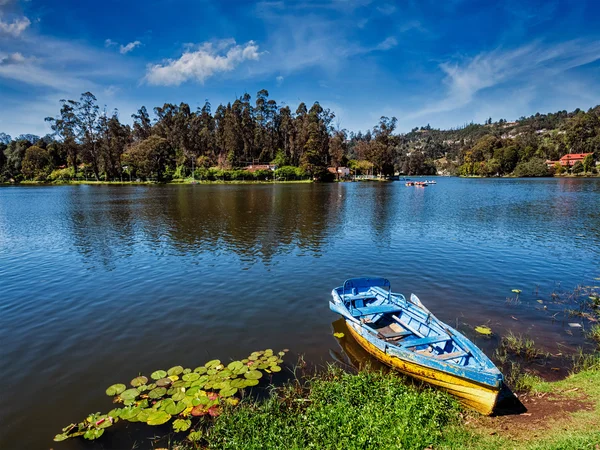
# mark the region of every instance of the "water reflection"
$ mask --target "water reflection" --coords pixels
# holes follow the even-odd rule
[[[87,261],[100,262],[108,269],[112,268],[116,259],[130,257],[133,244],[154,252],[191,256],[207,253],[217,256],[223,254],[235,254],[243,261],[250,264],[260,261],[269,265],[275,256],[297,250],[319,256],[329,239],[339,231],[346,203],[342,184],[331,187],[318,185],[298,186],[188,186],[155,188],[151,196],[139,196],[149,188],[133,188],[124,195],[122,190],[97,193],[90,199],[89,191],[73,191],[69,203],[74,246]]]

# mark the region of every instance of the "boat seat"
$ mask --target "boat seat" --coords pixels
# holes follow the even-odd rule
[[[374,294],[370,293],[365,293],[363,294],[348,294],[344,295],[344,300],[348,301],[363,300],[371,299],[375,299],[376,297]]]
[[[379,332],[386,340],[395,340],[404,337],[409,336],[414,334],[412,332],[407,330],[403,330],[403,331],[389,333],[385,333]]]
[[[457,352],[448,353],[437,355],[436,354],[435,359],[444,361],[447,360],[454,359],[465,356],[468,354],[463,351],[455,351]]]
[[[352,315],[355,317],[365,316],[370,315],[379,314],[394,313],[398,312],[402,310],[399,306],[391,305],[387,305],[369,306],[360,308],[356,308],[352,309]]]
[[[441,342],[450,340],[450,337],[446,335],[438,335],[436,336],[432,336],[416,339],[412,339],[408,341],[402,343],[402,347],[413,347],[433,344]]]

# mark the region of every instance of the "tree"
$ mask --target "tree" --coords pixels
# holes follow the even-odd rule
[[[519,177],[544,177],[550,175],[548,168],[544,160],[537,158],[532,158],[530,161],[519,163],[515,169],[514,174]]]
[[[594,161],[593,154],[589,154],[584,157],[582,165],[585,172],[591,172],[593,167],[594,167]]]
[[[152,174],[156,174],[157,180],[162,182],[165,171],[168,164],[174,157],[173,150],[169,142],[164,138],[154,135],[130,147],[123,155],[123,162],[131,167],[136,175],[145,178],[152,176]]]
[[[571,170],[573,174],[576,174],[583,173],[585,170],[584,166],[581,161],[577,161],[573,166]]]
[[[17,141],[11,141],[3,152],[6,159],[6,169],[10,177],[16,179],[20,177],[22,169],[22,162],[25,156],[26,149],[31,147],[32,143],[25,140],[21,140]]]
[[[554,173],[559,175],[564,173],[566,169],[563,167],[561,163],[557,161],[554,165]]]
[[[96,97],[90,92],[86,92],[81,95],[77,115],[78,125],[81,131],[81,144],[83,161],[91,165],[96,181],[100,181],[100,147],[98,144],[98,125],[99,108],[96,102]]]
[[[47,150],[41,148],[36,146],[30,146],[26,151],[22,163],[22,172],[25,177],[28,178],[40,180],[44,180],[49,175],[52,170],[51,159]]]
[[[143,106],[138,110],[137,114],[132,114],[132,118],[134,119],[133,126],[133,136],[136,141],[142,141],[150,137],[152,124],[149,115],[145,106]]]
[[[79,146],[78,147],[77,139],[79,132],[79,122],[76,114],[79,108],[79,103],[72,100],[64,100],[60,100],[61,106],[59,118],[47,117],[45,120],[50,123],[55,136],[58,136],[67,154],[68,162],[72,165],[74,176],[77,177],[77,170]]]

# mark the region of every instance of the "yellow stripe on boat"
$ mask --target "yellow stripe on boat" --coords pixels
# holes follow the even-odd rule
[[[388,354],[382,351],[363,337],[354,329],[352,325],[348,324],[348,328],[354,338],[363,348],[377,359],[387,365],[401,372],[423,381],[441,388],[454,396],[463,404],[474,409],[482,414],[489,415],[492,413],[497,401],[499,390],[483,384],[451,374],[420,365]]]

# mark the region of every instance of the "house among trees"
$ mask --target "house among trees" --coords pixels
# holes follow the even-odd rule
[[[261,170],[267,170],[274,171],[277,169],[277,165],[271,164],[250,164],[244,169],[252,173]]]
[[[342,179],[346,178],[350,176],[350,169],[347,167],[328,167],[328,171],[332,174],[335,175],[337,179]]]
[[[557,161],[547,160],[546,161],[548,168],[552,168],[558,163],[563,167],[569,168],[573,166],[578,162],[582,163],[586,156],[593,154],[591,153],[574,153],[572,154],[567,154],[562,157]]]

